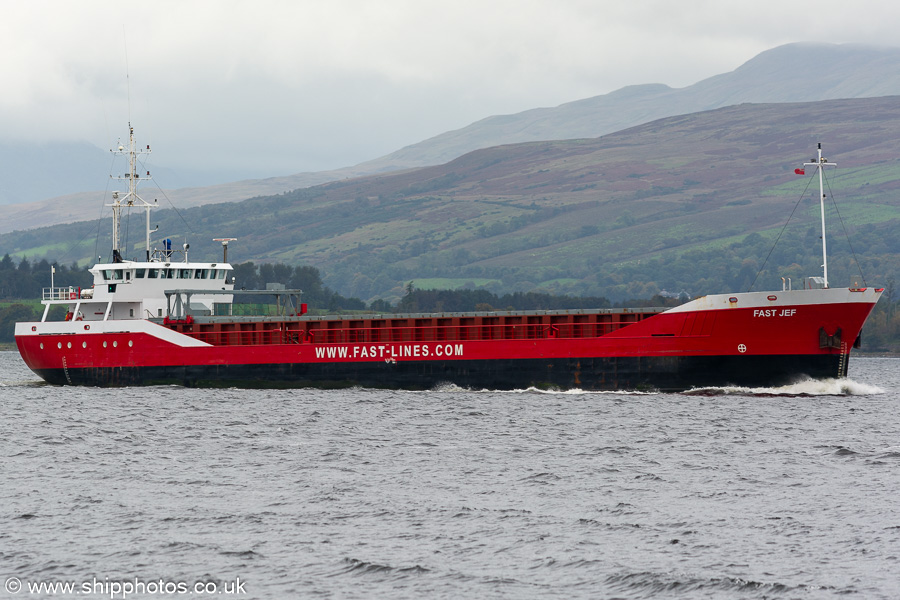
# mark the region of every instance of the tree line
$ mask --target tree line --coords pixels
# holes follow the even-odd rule
[[[51,286],[51,279],[55,287],[91,287],[93,278],[86,268],[81,268],[76,264],[69,266],[63,265],[43,259],[34,263],[23,257],[17,264],[7,253],[0,261],[0,299],[39,299],[43,288]],[[50,273],[55,267],[55,273]]]
[[[503,310],[553,310],[595,308],[657,306],[675,306],[688,300],[687,295],[672,297],[657,294],[647,298],[611,302],[607,297],[562,295],[532,292],[496,293],[483,289],[433,290],[417,289],[412,281],[406,285],[405,294],[395,304],[383,299],[374,299],[368,304],[358,298],[344,296],[324,285],[319,269],[309,266],[247,262],[234,265],[235,289],[235,302],[260,302],[258,298],[240,295],[240,289],[265,289],[267,283],[279,283],[290,289],[303,289],[302,299],[313,311],[326,314],[362,311],[379,313],[456,312]],[[33,263],[24,258],[17,263],[7,254],[0,261],[0,342],[9,343],[13,341],[15,323],[40,319],[43,308],[38,302],[42,295],[42,289],[51,285],[51,268],[55,268],[53,282],[56,287],[91,287],[93,279],[88,267],[68,266],[44,260]],[[900,299],[894,281],[889,280],[881,301],[877,304],[863,332],[863,350],[900,353]]]

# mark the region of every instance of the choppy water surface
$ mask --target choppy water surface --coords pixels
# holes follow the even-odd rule
[[[121,581],[207,583],[245,598],[779,598],[900,598],[900,359],[853,359],[848,380],[804,383],[784,390],[700,390],[685,394],[478,392],[450,389],[427,392],[198,390],[170,387],[123,389],[60,388],[39,384],[14,352],[0,352],[0,442],[3,482],[0,488],[0,585],[15,577],[22,589],[0,589],[0,597],[59,598],[66,594],[28,592],[34,582],[93,582],[94,589],[77,597],[187,597],[178,593],[133,593],[111,586]]]

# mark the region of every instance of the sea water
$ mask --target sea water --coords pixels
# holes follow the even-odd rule
[[[211,390],[168,387],[113,389],[58,387],[42,384],[12,351],[0,353],[0,598],[448,598],[898,598],[900,587],[900,359],[852,358],[849,379],[806,382],[779,389],[708,389],[682,393],[491,392],[445,388],[424,392],[352,390]]]

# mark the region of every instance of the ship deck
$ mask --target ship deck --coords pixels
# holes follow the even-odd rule
[[[338,343],[343,344],[397,342],[426,342],[543,339],[572,339],[601,337],[665,311],[667,308],[582,309],[547,311],[499,311],[462,313],[252,317],[197,316],[178,320],[153,320],[177,332],[215,346],[257,346],[310,343]]]

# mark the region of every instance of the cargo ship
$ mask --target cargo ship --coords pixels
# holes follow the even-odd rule
[[[30,369],[50,384],[100,386],[174,385],[198,386],[432,389],[445,383],[471,389],[651,390],[677,391],[714,386],[778,386],[806,378],[839,378],[847,375],[851,350],[859,345],[861,328],[884,290],[866,287],[832,288],[828,283],[822,170],[834,165],[823,158],[820,143],[817,157],[803,167],[818,170],[822,213],[823,277],[811,277],[795,289],[786,281],[778,291],[707,295],[673,308],[660,308],[309,316],[299,290],[237,290],[237,294],[274,297],[273,314],[249,316],[239,314],[232,265],[227,262],[228,238],[222,238],[223,261],[197,262],[188,259],[188,245],[174,249],[168,239],[151,251],[150,204],[138,196],[138,155],[131,126],[128,149],[120,145],[117,152],[128,157],[127,192],[112,194],[112,259],[92,266],[93,285],[90,289],[44,288],[42,320],[16,324],[15,337],[20,354]],[[140,260],[123,258],[119,244],[120,212],[127,207],[147,210],[146,253]],[[51,308],[65,306],[65,317],[51,320]]]

